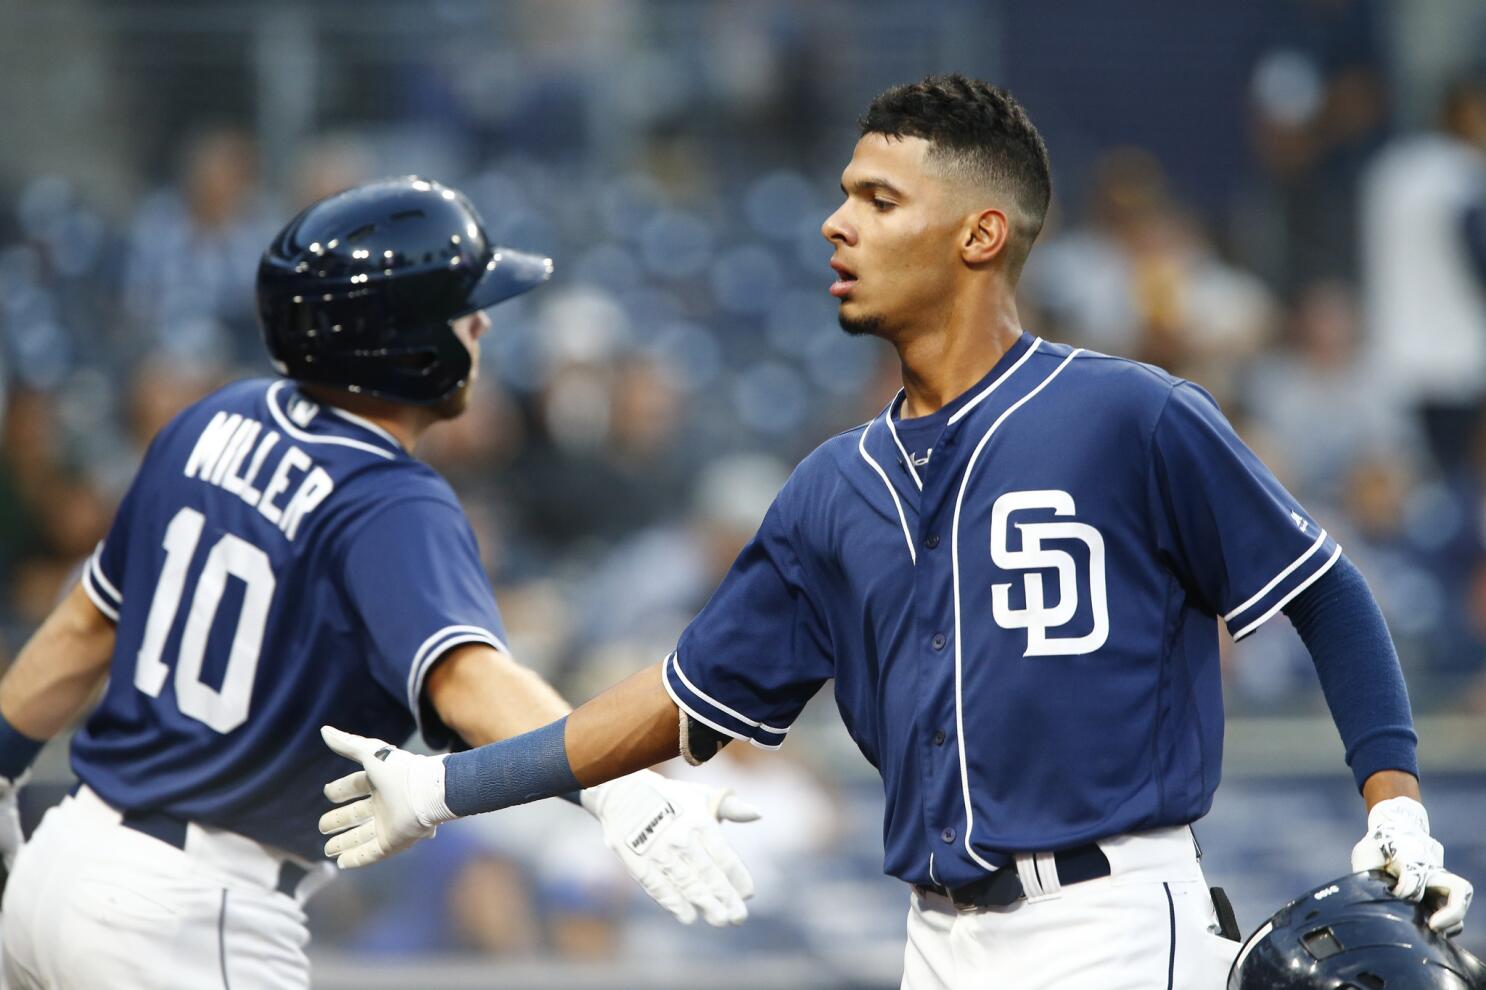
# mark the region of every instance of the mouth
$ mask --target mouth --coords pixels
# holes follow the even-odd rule
[[[839,299],[844,299],[851,291],[857,281],[857,276],[841,262],[833,259],[830,263],[831,268],[837,273],[837,279],[830,287],[830,294]]]

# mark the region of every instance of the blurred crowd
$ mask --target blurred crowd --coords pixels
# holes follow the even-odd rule
[[[407,113],[458,125],[459,142],[420,125],[397,139],[355,127],[307,143],[263,179],[260,134],[236,125],[193,131],[171,169],[125,218],[109,214],[62,174],[30,177],[0,201],[0,432],[0,653],[14,653],[98,540],[151,435],[180,408],[234,377],[270,374],[259,340],[251,288],[258,257],[273,232],[304,203],[368,178],[433,162],[477,204],[497,242],[552,254],[558,274],[547,288],[497,308],[470,412],[433,432],[418,453],[452,480],[473,520],[516,652],[578,700],[665,654],[748,538],[794,463],[823,439],[876,413],[897,388],[897,365],[886,347],[838,331],[819,223],[832,210],[851,135],[843,127],[835,164],[789,159],[788,146],[823,96],[788,71],[789,32],[747,32],[736,39],[774,70],[723,62],[687,104],[685,76],[651,80],[648,124],[621,168],[584,159],[594,137],[573,52],[535,48],[526,84],[492,107],[480,76],[418,88]],[[1119,146],[1086,153],[1029,262],[1019,296],[1024,327],[1047,337],[1155,363],[1208,387],[1253,447],[1337,538],[1370,580],[1395,634],[1418,710],[1486,712],[1486,87],[1467,76],[1446,87],[1425,126],[1400,128],[1390,111],[1377,36],[1352,4],[1295,3],[1300,13],[1258,52],[1248,74],[1247,159],[1228,203],[1198,207],[1150,150]],[[314,911],[331,941],[394,952],[457,947],[601,957],[672,935],[659,912],[642,913],[582,814],[558,805],[444,829],[438,841],[322,896]],[[840,770],[860,759],[824,727],[835,714],[817,703],[802,742],[766,759],[732,750],[708,771],[792,811],[737,834],[765,892],[795,878],[790,898],[761,895],[749,938],[825,952],[872,941],[878,916],[899,924],[898,892],[890,885],[842,899],[836,885],[878,872],[873,785]],[[1229,706],[1237,713],[1321,711],[1314,675],[1299,641],[1281,620],[1229,653]]]

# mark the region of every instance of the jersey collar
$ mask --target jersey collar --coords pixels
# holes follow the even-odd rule
[[[360,449],[387,459],[392,459],[406,452],[399,442],[387,431],[364,418],[316,401],[306,396],[288,381],[280,380],[269,386],[266,399],[271,415],[284,432],[300,442],[330,444]]]

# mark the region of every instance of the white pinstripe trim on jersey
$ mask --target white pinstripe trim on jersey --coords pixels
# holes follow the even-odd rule
[[[1021,367],[1040,346],[1043,341],[1039,338],[1034,338],[1033,342],[1019,359],[1005,372],[973,398],[968,403],[949,418],[946,425],[952,425],[964,417]]]
[[[894,426],[892,413],[902,400],[905,393],[901,388],[898,395],[889,406],[885,418],[888,429],[903,459],[903,462],[911,476],[917,489],[922,492],[923,483],[914,463],[913,459],[902,443]]]
[[[887,475],[880,465],[866,450],[865,442],[872,420],[864,426],[858,445],[860,454],[879,476],[887,488],[898,514],[912,562],[916,566],[916,551],[913,539],[906,522],[906,517],[899,496]],[[888,412],[890,416],[891,407]]]
[[[100,589],[106,593],[114,602],[122,603],[123,595],[119,590],[108,578],[101,569],[101,554],[105,544],[101,540],[97,545],[94,552],[89,559],[89,564],[94,570],[94,574],[99,584]]]
[[[975,862],[989,870],[998,868],[978,855],[972,847],[973,813],[967,769],[962,697],[962,651],[960,585],[958,558],[958,534],[963,501],[976,461],[993,434],[1010,415],[1035,396],[1063,371],[1074,358],[1083,353],[1083,349],[1075,349],[1040,383],[1002,412],[986,431],[973,451],[965,469],[955,504],[952,520],[951,549],[954,615],[955,683],[955,707],[957,742],[966,824],[963,838],[965,850]]]
[[[1254,595],[1222,617],[1225,622],[1230,621],[1259,602],[1267,595],[1282,581],[1322,547],[1328,535],[1326,530],[1322,529],[1316,541],[1304,552],[1266,584]]]
[[[673,651],[670,659],[676,674],[689,691],[720,711],[748,725],[776,735],[786,735],[789,728],[777,728],[747,717],[700,690],[684,673],[679,665],[679,652]]]
[[[321,407],[334,415],[363,428],[385,439],[400,449],[404,449],[402,443],[389,432],[372,421],[343,409],[330,405],[325,405]]]
[[[685,701],[670,683],[668,672],[677,655],[673,652],[663,665],[662,676],[663,687],[676,705],[697,721],[731,738],[743,740],[758,748],[768,750],[778,750],[782,745],[782,741],[772,744],[764,743],[753,737],[722,725],[700,713]]]
[[[119,619],[119,612],[117,607],[106,598],[102,590],[96,586],[93,571],[95,565],[91,557],[84,567],[81,576],[81,583],[85,592],[100,612],[116,624]]]
[[[436,660],[454,646],[472,642],[482,642],[510,656],[510,650],[497,636],[485,628],[471,625],[452,625],[440,629],[427,638],[415,653],[408,676],[408,701],[410,710],[421,725],[420,706],[419,701],[424,680],[428,670]]]
[[[1342,552],[1342,547],[1338,544],[1329,559],[1311,575],[1286,594],[1273,606],[1261,616],[1251,622],[1233,635],[1235,641],[1244,637],[1264,623],[1298,595],[1322,576],[1335,564]]]
[[[354,439],[331,436],[317,436],[300,429],[292,424],[278,407],[277,394],[286,386],[287,382],[279,381],[270,386],[266,395],[268,409],[281,429],[289,436],[303,443],[339,445],[370,452],[386,459],[395,459],[395,453],[379,446]]]

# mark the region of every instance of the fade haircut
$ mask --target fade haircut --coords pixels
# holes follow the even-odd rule
[[[1016,208],[1011,219],[1015,236],[1008,242],[1008,273],[1014,282],[1046,217],[1051,193],[1050,162],[1045,144],[1020,103],[1006,90],[959,74],[929,76],[920,82],[895,86],[878,95],[858,122],[861,135],[880,134],[890,137],[917,137],[931,143],[928,159],[951,175],[982,187],[1009,194]]]

